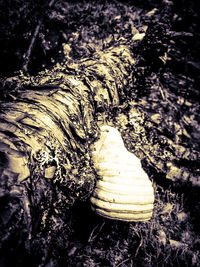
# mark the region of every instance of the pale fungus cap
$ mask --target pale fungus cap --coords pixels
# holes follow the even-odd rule
[[[105,125],[100,128],[101,134],[100,139],[92,146],[92,157],[95,169],[100,178],[96,183],[96,187],[91,198],[92,208],[96,213],[104,217],[117,220],[128,221],[146,221],[150,219],[153,212],[154,192],[152,184],[147,175],[142,168],[140,160],[132,153],[127,150],[124,145],[123,140],[119,131],[113,127]]]

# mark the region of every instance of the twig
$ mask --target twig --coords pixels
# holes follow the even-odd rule
[[[94,236],[94,233],[99,226],[99,224],[96,224],[98,225],[94,227],[89,237],[88,242],[93,242],[94,240],[101,231],[105,223],[104,221],[100,226],[98,233]]]
[[[116,267],[118,267],[130,260],[131,260],[131,257],[128,258],[119,263]]]
[[[27,51],[24,55],[24,62],[22,68],[23,72],[27,73],[28,71],[28,65],[30,61],[30,57],[34,44],[36,40],[36,38],[39,32],[40,26],[41,28],[42,20],[39,20],[38,25],[36,27],[33,35],[29,46]]]
[[[24,55],[24,61],[22,67],[22,71],[26,73],[28,72],[28,67],[30,60],[30,58],[33,48],[34,45],[39,32],[41,26],[43,21],[43,19],[40,19],[34,31],[34,33],[31,39],[31,41],[27,51]],[[49,8],[50,7],[54,4],[55,0],[51,0],[49,4]]]

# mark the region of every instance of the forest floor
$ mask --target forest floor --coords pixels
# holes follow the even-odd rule
[[[164,86],[160,93],[166,101],[167,96],[169,105],[161,110],[172,117],[183,112],[181,101],[189,103],[185,111],[188,115],[189,121],[194,121],[194,129],[186,129],[190,133],[184,138],[175,132],[175,128],[171,129],[173,140],[188,144],[187,148],[192,148],[200,153],[199,130],[199,96],[200,46],[198,14],[194,1],[178,1],[177,5],[167,0],[165,1],[144,1],[136,1],[135,5],[128,2],[116,1],[96,1],[95,5],[92,1],[58,1],[54,8],[49,11],[48,17],[42,24],[35,47],[31,53],[29,72],[35,74],[42,69],[50,67],[66,58],[69,62],[79,60],[123,40],[129,40],[138,33],[146,34],[147,29],[152,27],[152,38],[148,44],[144,44],[142,52],[138,50],[145,59],[144,64],[139,66],[134,96],[135,100],[153,101],[155,91],[148,91],[149,85],[157,88],[162,76]],[[71,226],[72,232],[62,251],[56,252],[56,248],[52,248],[54,255],[48,259],[45,266],[75,266],[98,267],[165,266],[200,266],[200,233],[199,229],[200,217],[199,213],[200,209],[199,187],[194,182],[188,186],[185,182],[181,184],[166,179],[167,174],[162,170],[161,172],[148,165],[151,160],[144,161],[144,166],[148,171],[153,182],[155,191],[155,200],[153,216],[149,222],[135,222],[131,223],[114,221],[99,217],[90,210],[90,205],[87,201],[75,204],[71,211]],[[10,30],[5,28],[10,41],[6,44],[11,46],[17,39],[16,46],[11,48],[9,57],[5,49],[1,52],[4,59],[8,56],[5,66],[0,68],[2,80],[7,76],[12,76],[24,66],[23,56],[30,41],[30,37],[20,46],[20,41]],[[159,25],[166,28],[168,37],[159,32],[155,25]],[[121,130],[126,132],[126,128],[123,129],[123,116],[116,119],[116,125],[121,124]],[[190,168],[197,168],[195,175],[199,174],[199,163],[197,159]],[[29,22],[26,23],[27,29],[23,29],[25,37],[30,36]],[[155,113],[152,107],[144,111],[151,116]],[[175,105],[176,113],[169,112]],[[157,100],[162,106],[162,99],[158,98]],[[181,167],[188,162],[183,160]],[[13,19],[13,28],[17,27]],[[147,76],[141,79],[141,75]],[[163,115],[164,120],[168,117]],[[19,22],[22,17],[18,17]],[[170,136],[170,131],[166,134]]]

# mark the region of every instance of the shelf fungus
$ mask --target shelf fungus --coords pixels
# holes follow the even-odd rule
[[[96,184],[91,200],[92,209],[98,214],[104,217],[111,219],[125,221],[146,221],[150,219],[153,213],[154,193],[152,184],[144,170],[142,168],[140,160],[132,153],[129,152],[125,147],[121,136],[118,130],[110,126],[102,126],[100,139],[93,144],[92,149],[92,157],[95,169],[99,177]]]

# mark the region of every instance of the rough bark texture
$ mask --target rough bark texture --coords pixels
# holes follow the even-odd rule
[[[15,78],[16,87],[10,91],[3,91],[5,100],[1,101],[0,130],[1,139],[0,143],[1,157],[0,175],[1,219],[1,243],[2,253],[7,256],[2,258],[2,266],[9,263],[10,254],[21,260],[20,252],[25,260],[33,257],[32,264],[54,266],[54,260],[58,256],[55,251],[64,251],[66,241],[70,232],[70,208],[78,199],[87,200],[95,185],[95,175],[90,157],[90,145],[98,136],[98,125],[105,123],[112,125],[121,130],[127,148],[138,156],[141,160],[145,160],[147,167],[152,167],[160,175],[175,181],[188,181],[194,185],[199,184],[199,175],[197,167],[199,160],[199,145],[198,138],[199,126],[196,118],[192,114],[198,114],[198,107],[188,100],[171,92],[170,98],[166,93],[165,88],[158,81],[149,86],[149,91],[147,95],[138,99],[134,98],[134,91],[139,89],[134,87],[134,69],[137,62],[128,45],[123,44],[95,54],[92,58],[83,59],[78,62],[68,63],[54,67],[52,71],[42,72],[36,77],[27,77],[23,76]],[[188,130],[188,124],[193,127],[193,131]],[[180,111],[184,108],[186,110],[184,114]],[[50,257],[52,262],[46,262]],[[177,104],[179,108],[175,107],[173,103]],[[149,110],[155,111],[150,114]],[[3,262],[7,258],[8,262]]]
[[[67,241],[68,218],[69,208],[78,199],[87,199],[94,186],[95,176],[90,158],[90,144],[98,135],[98,113],[105,113],[120,104],[120,99],[125,98],[125,88],[128,84],[132,66],[135,62],[127,46],[122,45],[97,54],[93,58],[83,60],[77,64],[58,66],[51,71],[41,73],[36,77],[26,77],[16,78],[16,88],[5,96],[5,101],[1,101],[0,130],[1,140],[0,144],[1,154],[1,170],[0,174],[2,211],[1,234],[1,247],[8,253],[7,246],[19,253],[24,249],[29,257],[34,255],[34,249],[37,253],[32,265],[38,264],[42,258],[45,263],[45,246],[53,242],[52,240],[61,233]],[[13,240],[21,240],[23,244],[16,249]],[[38,245],[41,249],[41,256],[38,255]],[[41,244],[42,239],[46,244]],[[12,230],[7,231],[10,226]],[[39,262],[36,261],[39,256]]]

